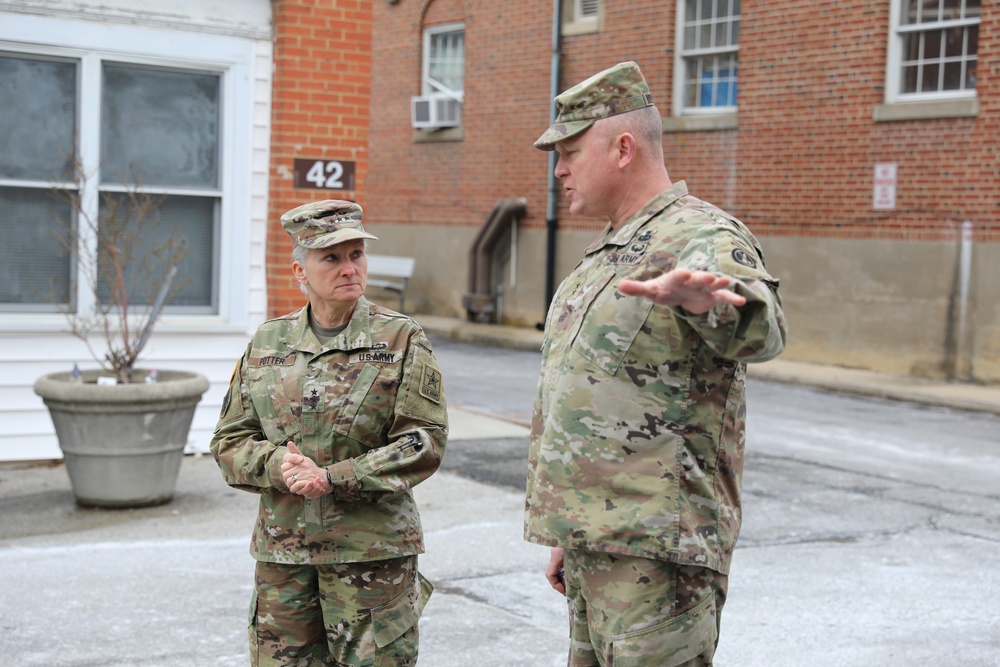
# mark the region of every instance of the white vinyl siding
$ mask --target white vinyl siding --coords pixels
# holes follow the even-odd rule
[[[195,253],[185,271],[194,279],[161,319],[140,363],[145,368],[195,370],[208,376],[211,386],[196,411],[188,449],[205,453],[234,363],[244,349],[248,335],[267,314],[266,269],[272,51],[269,3],[265,0],[220,0],[215,4],[246,7],[242,24],[210,23],[197,3],[112,1],[106,5],[86,2],[42,3],[32,12],[0,11],[0,69],[27,68],[33,92],[18,102],[17,137],[0,156],[0,224],[6,243],[4,259],[20,261],[16,285],[0,275],[0,333],[5,343],[0,350],[0,461],[60,458],[50,416],[31,386],[44,373],[97,366],[84,344],[68,333],[67,321],[48,294],[50,282],[63,291],[60,305],[82,309],[95,298],[87,290],[75,287],[76,269],[66,255],[53,250],[51,222],[69,214],[52,194],[53,185],[72,187],[72,155],[88,168],[103,195],[114,197],[127,188],[126,168],[139,168],[144,188],[168,195],[162,213],[164,224],[178,228]],[[85,205],[96,214],[102,204],[96,188]],[[191,18],[178,13],[181,7],[193,8]],[[98,353],[103,350],[100,336],[92,341]],[[11,119],[0,111],[0,127]]]

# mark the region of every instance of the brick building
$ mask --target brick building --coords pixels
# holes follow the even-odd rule
[[[663,117],[665,156],[671,177],[743,219],[762,239],[770,271],[780,278],[792,332],[785,358],[933,377],[1000,383],[1000,8],[995,0],[668,0],[213,0],[0,0],[0,227],[5,232],[0,264],[0,460],[58,457],[51,421],[31,386],[38,375],[89,363],[87,348],[66,333],[66,318],[35,287],[53,279],[69,307],[84,308],[94,299],[73,285],[74,266],[47,241],[55,211],[45,192],[67,180],[65,155],[79,156],[103,193],[123,190],[108,166],[136,165],[153,176],[143,184],[169,196],[164,211],[198,250],[184,270],[194,278],[183,299],[170,305],[144,358],[149,367],[201,370],[213,383],[194,417],[191,447],[205,452],[232,366],[258,322],[304,302],[289,278],[290,246],[276,223],[282,211],[314,198],[348,198],[362,202],[378,253],[416,257],[405,310],[533,325],[542,321],[553,285],[570,271],[604,223],[570,216],[553,181],[551,156],[530,147],[549,122],[553,94],[620,60],[639,61]]]
[[[570,270],[603,223],[570,217],[560,198],[550,211],[547,155],[530,147],[549,121],[551,95],[620,60],[639,61],[663,117],[666,164],[673,180],[685,180],[692,193],[725,208],[744,220],[763,241],[770,271],[779,277],[792,329],[786,358],[933,377],[1000,382],[1000,157],[1000,6],[990,0],[778,0],[587,1],[391,0],[373,3],[371,118],[365,199],[368,225],[380,236],[379,251],[418,257],[409,303],[410,311],[466,316],[471,248],[498,201],[525,198],[526,211],[495,236],[490,265],[494,303],[488,317],[529,326],[544,319],[549,264],[557,281]],[[430,118],[414,116],[414,100],[439,106]]]

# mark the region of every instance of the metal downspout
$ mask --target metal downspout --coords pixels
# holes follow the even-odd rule
[[[549,151],[548,159],[546,219],[547,231],[545,281],[545,316],[554,296],[555,286],[556,243],[558,226],[557,208],[558,184],[554,172],[558,155],[555,151]],[[554,99],[559,93],[560,70],[561,64],[560,47],[562,0],[553,0],[550,93],[551,106],[550,113],[550,122],[554,122],[557,114]],[[536,326],[540,329],[544,327],[544,321]]]

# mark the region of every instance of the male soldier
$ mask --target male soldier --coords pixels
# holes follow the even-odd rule
[[[688,194],[684,182],[672,183],[664,166],[661,119],[637,64],[627,61],[593,76],[556,97],[557,120],[534,144],[537,148],[559,152],[556,168],[573,214],[606,218],[609,224],[558,290],[547,317],[540,379],[533,417],[526,504],[525,539],[553,547],[546,574],[551,586],[568,597],[571,629],[569,666],[660,667],[710,665],[715,650],[730,563],[741,520],[740,488],[745,440],[744,362],[772,359],[784,349],[785,325],[775,280],[765,271],[760,246],[746,227],[727,213]]]
[[[293,244],[292,273],[309,300],[305,308],[261,324],[236,368],[210,448],[230,486],[262,495],[250,553],[257,561],[249,629],[252,666],[291,667],[385,665],[415,665],[418,645],[418,619],[433,586],[417,573],[417,554],[424,552],[419,513],[410,489],[440,467],[447,434],[446,407],[439,368],[423,330],[410,318],[370,303],[363,297],[367,278],[366,240],[376,238],[362,228],[362,208],[354,202],[331,200],[298,206],[280,219]]]

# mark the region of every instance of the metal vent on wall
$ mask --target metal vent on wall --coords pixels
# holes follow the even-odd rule
[[[461,126],[461,101],[446,95],[426,95],[411,98],[411,119],[413,128],[433,128],[456,127]]]
[[[578,16],[584,18],[597,17],[599,13],[599,0],[578,0]]]

